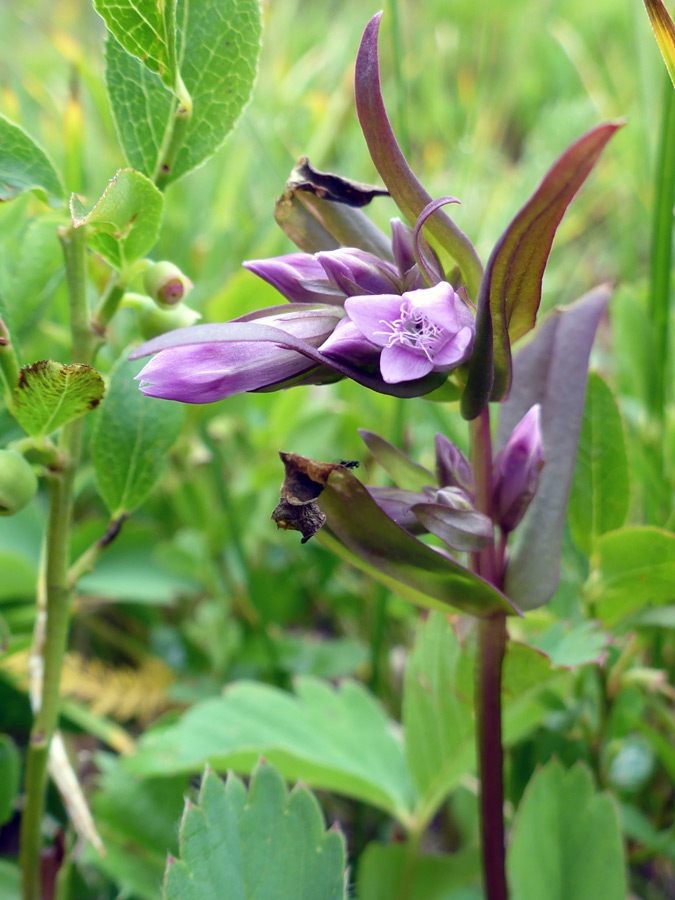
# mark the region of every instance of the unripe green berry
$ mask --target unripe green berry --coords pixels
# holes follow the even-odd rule
[[[135,310],[139,329],[142,339],[147,340],[169,331],[193,325],[201,316],[198,312],[184,305],[170,309],[161,309],[147,296],[134,293],[126,293],[123,299],[122,304]]]
[[[172,308],[182,301],[192,288],[192,281],[181,272],[179,268],[172,263],[167,261],[152,263],[144,272],[144,288],[148,295],[162,308]]]
[[[37,491],[38,481],[33,469],[23,456],[13,451],[7,450],[0,450],[0,516],[11,516],[18,512],[30,502]]]

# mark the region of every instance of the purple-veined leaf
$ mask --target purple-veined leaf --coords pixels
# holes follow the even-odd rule
[[[657,42],[672,81],[675,87],[675,24],[662,0],[644,0],[645,4]]]
[[[389,475],[398,487],[409,490],[422,490],[426,487],[436,485],[436,478],[432,472],[414,461],[391,444],[379,436],[365,429],[358,429],[359,435],[374,457]]]
[[[568,148],[552,166],[533,195],[512,221],[495,246],[487,265],[477,302],[476,340],[466,389],[462,399],[462,413],[466,419],[476,418],[489,399],[500,400],[508,395],[512,378],[511,344],[534,327],[540,303],[542,278],[557,228],[567,207],[592,169],[606,144],[621,124],[607,123],[587,132]]]
[[[412,506],[412,511],[428,531],[437,536],[455,550],[474,552],[480,551],[492,541],[493,533],[492,522],[488,517],[472,509],[454,509],[444,504],[432,503],[423,503]]]
[[[499,590],[445,555],[431,548],[389,519],[370,496],[365,488],[347,469],[335,466],[316,502],[327,518],[326,526],[348,553],[343,555],[356,565],[372,573],[395,591],[399,590],[403,597],[423,606],[443,609],[454,608],[479,617],[486,617],[497,611],[516,612],[513,606]],[[339,553],[339,549],[328,540],[328,544]]]
[[[505,582],[506,593],[521,609],[531,609],[548,603],[557,586],[560,568],[560,550],[584,404],[589,358],[596,330],[609,299],[609,288],[601,285],[570,306],[553,310],[530,342],[515,355],[512,390],[501,411],[496,446],[503,447],[515,426],[535,403],[541,403],[541,424],[545,460],[537,492],[523,520],[514,533],[515,544],[511,547]]]
[[[201,324],[168,332],[148,341],[129,354],[129,359],[137,359],[169,348],[193,344],[217,342],[254,341],[269,342],[285,348],[292,349],[374,391],[400,397],[413,397],[425,394],[440,386],[446,379],[447,373],[433,372],[421,379],[393,384],[385,383],[378,373],[372,373],[327,357],[305,340],[295,337],[274,326],[239,321],[235,322]]]
[[[413,225],[432,198],[424,189],[410,168],[397,142],[387,116],[381,93],[379,70],[378,37],[381,12],[371,19],[364,32],[357,56],[355,70],[355,98],[358,117],[373,161],[387,189],[401,211]],[[445,213],[438,210],[429,218],[426,228],[451,255],[459,265],[470,295],[475,301],[482,276],[482,265],[470,240]]]

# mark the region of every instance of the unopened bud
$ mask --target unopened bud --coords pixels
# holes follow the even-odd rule
[[[38,482],[34,470],[21,454],[8,450],[0,450],[0,516],[11,516],[23,509],[33,498],[37,490]]]
[[[144,273],[144,288],[148,295],[162,308],[171,308],[182,302],[193,286],[191,280],[181,272],[179,268],[172,263],[167,261],[152,263]]]
[[[495,460],[493,475],[493,507],[495,520],[505,532],[510,532],[519,524],[536,492],[543,463],[543,445],[540,422],[541,408],[539,404],[535,404],[515,427],[508,441]]]
[[[441,487],[458,487],[463,489],[472,499],[475,493],[475,480],[472,467],[466,456],[444,435],[437,433],[435,437],[436,467],[438,482]]]

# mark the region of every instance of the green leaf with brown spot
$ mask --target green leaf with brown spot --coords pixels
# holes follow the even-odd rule
[[[14,396],[16,418],[27,433],[36,438],[42,438],[99,405],[106,389],[103,380],[97,371],[88,365],[78,364],[67,365],[46,359],[21,368]]]
[[[94,7],[104,21],[107,27],[127,52],[138,59],[152,72],[157,74],[170,90],[175,88],[177,70],[176,49],[176,0],[94,0]]]
[[[121,269],[142,257],[154,246],[159,234],[164,202],[163,195],[147,177],[132,169],[123,169],[118,171],[100,198],[91,210],[87,211],[75,193],[71,198],[71,210],[74,227],[89,226],[88,244],[101,255],[113,266]]]

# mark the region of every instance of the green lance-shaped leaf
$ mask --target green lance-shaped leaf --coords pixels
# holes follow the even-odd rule
[[[141,61],[152,72],[158,74],[162,81],[170,90],[174,90],[176,83],[177,66],[176,55],[176,0],[112,0],[94,0],[94,7],[105,22],[108,29],[129,54]]]
[[[599,567],[598,580],[593,584],[589,599],[593,602],[594,612],[606,625],[612,627],[628,615],[640,612],[649,607],[672,603],[675,592],[675,534],[662,529],[650,527],[626,527],[603,535],[598,542]]]
[[[576,462],[571,490],[568,517],[573,538],[579,549],[590,556],[598,538],[604,533],[621,527],[627,514],[629,501],[629,471],[621,415],[611,390],[599,375],[590,372]]]
[[[534,327],[540,303],[542,279],[555,233],[567,207],[589,174],[610,138],[621,125],[616,123],[609,123],[589,131],[568,148],[550,169],[534,194],[513,220],[496,245],[487,264],[477,303],[476,342],[470,366],[467,386],[462,398],[462,413],[466,419],[476,418],[489,399],[500,400],[508,395],[512,376],[511,345]]]
[[[656,39],[672,81],[675,87],[675,24],[662,0],[644,0],[645,4]]]
[[[118,171],[92,209],[88,212],[74,193],[71,198],[71,213],[75,227],[90,226],[88,242],[93,249],[100,254],[115,268],[122,269],[145,255],[156,244],[161,224],[164,200],[162,194],[148,178],[133,169],[123,169]]]
[[[389,475],[398,487],[407,490],[422,490],[426,487],[437,485],[437,478],[433,473],[410,458],[384,439],[372,432],[362,429],[358,429],[358,433],[374,457]]]
[[[617,810],[609,795],[595,793],[590,772],[582,763],[565,772],[559,762],[552,761],[537,772],[528,786],[515,819],[507,857],[507,869],[512,900],[599,900],[624,900],[626,893],[625,871]]]
[[[325,822],[318,802],[306,788],[298,786],[289,794],[280,776],[270,764],[261,761],[254,772],[248,791],[239,779],[230,774],[224,784],[213,771],[207,770],[203,778],[197,806],[190,802],[186,804],[180,831],[180,860],[169,858],[164,883],[163,900],[211,900],[216,897],[233,900],[346,900],[346,851],[344,838],[338,829],[325,830]]]
[[[350,561],[369,572],[377,572],[384,576],[383,582],[406,598],[423,606],[447,610],[451,606],[476,616],[488,616],[498,610],[513,613],[515,608],[500,591],[445,555],[436,551],[399,526],[383,512],[360,482],[344,467],[334,465],[316,502],[327,518],[327,527],[349,554]]]
[[[357,56],[355,71],[355,98],[358,117],[373,161],[389,192],[399,208],[412,225],[432,199],[419,182],[410,168],[397,142],[388,119],[381,93],[379,72],[378,41],[379,26],[382,13],[378,13],[370,20],[364,32]],[[482,265],[470,240],[445,213],[437,209],[428,220],[424,227],[453,257],[461,269],[469,295],[473,300],[477,296],[482,274]]]
[[[134,377],[141,368],[140,364],[121,361],[112,372],[106,396],[97,415],[91,449],[98,491],[114,518],[137,508],[151,491],[161,475],[168,451],[178,437],[183,418],[183,410],[180,404],[147,397],[140,392]]]
[[[14,393],[15,415],[24,430],[33,437],[42,438],[56,430],[66,423],[79,417],[98,406],[104,394],[105,388],[104,381],[96,370],[85,364],[64,365],[47,359],[24,367],[20,371],[17,386]]]
[[[46,154],[22,128],[0,115],[0,202],[8,201],[27,191],[34,191],[44,200],[54,207],[62,205],[64,196],[64,189],[58,174]]]
[[[265,684],[241,681],[226,688],[223,695],[196,703],[174,723],[164,728],[147,731],[140,740],[137,753],[124,762],[127,770],[144,777],[164,777],[180,773],[198,773],[207,763],[221,772],[230,769],[249,774],[261,755],[275,765],[287,779],[300,779],[314,788],[330,790],[372,804],[405,824],[410,814],[414,797],[402,748],[394,733],[393,725],[376,699],[361,684],[347,680],[337,687],[315,678],[304,677],[295,681],[295,695]]]
[[[115,38],[109,37],[106,46],[106,82],[119,139],[128,163],[154,180],[161,176],[164,185],[176,180],[204,162],[220,148],[250,99],[255,78],[260,47],[260,6],[258,0],[190,0],[185,13],[179,4],[177,42],[180,49],[180,76],[193,106],[182,140],[168,171],[162,167],[174,127],[179,102],[164,86],[159,76],[152,73],[137,59],[129,55]]]
[[[502,405],[496,445],[503,448],[515,426],[535,403],[541,403],[541,423],[544,452],[544,465],[535,497],[514,534],[515,542],[511,549],[505,583],[506,594],[523,609],[532,609],[548,602],[556,589],[560,570],[560,550],[584,404],[589,357],[596,330],[609,299],[609,289],[599,287],[568,307],[553,310],[530,342],[515,355],[513,384],[509,399]]]

